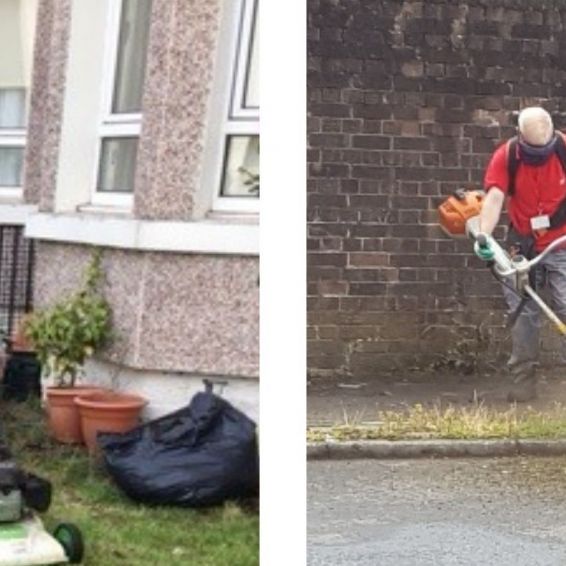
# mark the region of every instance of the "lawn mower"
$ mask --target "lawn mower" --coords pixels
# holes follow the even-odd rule
[[[74,524],[64,523],[57,526],[52,535],[46,531],[37,513],[47,511],[51,502],[51,484],[46,480],[22,470],[18,467],[9,451],[0,441],[0,566],[14,566],[45,565],[69,563],[81,563],[83,555],[83,544],[81,532]]]
[[[531,272],[542,259],[549,253],[566,242],[566,236],[562,236],[554,241],[542,252],[532,259],[528,259],[520,253],[511,254],[504,250],[492,236],[479,232],[479,216],[485,195],[483,191],[466,190],[460,189],[442,203],[438,209],[441,229],[452,238],[468,237],[475,241],[481,247],[490,246],[494,252],[494,258],[488,264],[494,276],[504,285],[521,297],[521,302],[508,321],[508,326],[512,326],[517,319],[526,301],[532,299],[552,322],[554,326],[561,335],[566,335],[566,326],[536,292],[533,283],[533,278],[529,276]]]

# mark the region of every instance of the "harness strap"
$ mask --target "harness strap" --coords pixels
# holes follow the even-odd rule
[[[555,212],[551,215],[549,220],[550,224],[550,228],[557,228],[563,226],[566,222],[566,195],[558,206]],[[555,149],[565,173],[566,175],[566,143],[562,134],[559,133]]]
[[[515,136],[509,140],[507,147],[507,162],[509,183],[508,190],[508,196],[513,197],[515,193],[515,182],[516,174],[518,169],[519,163],[517,152],[518,137]]]

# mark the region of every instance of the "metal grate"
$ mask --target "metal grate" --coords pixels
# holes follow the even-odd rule
[[[23,226],[9,225],[0,225],[0,331],[10,335],[23,315],[32,310],[34,253],[34,240],[24,239]]]

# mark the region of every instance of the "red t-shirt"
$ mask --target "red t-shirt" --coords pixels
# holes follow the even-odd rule
[[[546,163],[540,166],[530,166],[520,162],[515,177],[515,193],[508,201],[508,211],[512,224],[518,232],[525,235],[532,234],[530,219],[536,216],[553,214],[562,200],[566,197],[566,176],[557,154],[552,154]],[[492,157],[486,171],[484,179],[484,187],[486,191],[495,186],[507,194],[509,182],[507,159],[508,143],[506,142],[497,148]],[[536,237],[536,250],[541,251],[553,241],[566,233],[566,225],[559,228],[550,229],[542,235]]]

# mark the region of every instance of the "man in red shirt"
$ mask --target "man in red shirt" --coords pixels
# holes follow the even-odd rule
[[[551,116],[541,107],[529,107],[520,112],[518,123],[518,138],[514,148],[518,165],[513,183],[509,176],[508,164],[510,147],[509,141],[497,148],[492,157],[485,173],[484,187],[487,192],[480,216],[480,230],[488,235],[492,233],[499,220],[504,202],[508,196],[508,211],[511,223],[510,232],[516,239],[511,241],[531,242],[531,250],[521,249],[522,254],[541,252],[553,241],[566,233],[566,225],[550,228],[550,217],[557,209],[566,196],[566,174],[556,150],[558,136],[564,135],[554,130]],[[508,396],[509,402],[524,402],[536,397],[536,376],[539,354],[540,311],[532,300],[527,300],[512,329],[512,353],[507,365],[513,377],[513,386]],[[560,249],[548,254],[541,262],[535,276],[538,283],[546,282],[552,295],[553,306],[558,316],[566,322],[566,249]],[[515,312],[522,298],[504,286],[504,294],[511,312]],[[489,246],[482,248],[476,244],[475,249],[477,255],[484,260],[492,260],[493,252]]]

